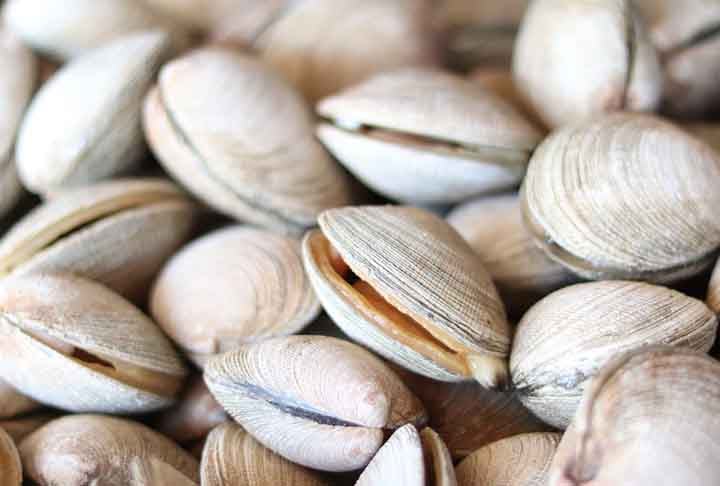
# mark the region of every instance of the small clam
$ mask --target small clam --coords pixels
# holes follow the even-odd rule
[[[438,71],[414,69],[403,69],[380,74],[321,101],[317,108],[318,113],[330,122],[318,125],[318,137],[349,171],[375,191],[398,201],[419,204],[447,204],[520,184],[531,152],[541,140],[541,134],[512,106],[477,84],[462,78]]]
[[[460,381],[474,378],[486,387],[500,387],[506,383],[511,330],[496,289],[480,260],[459,234],[440,218],[424,210],[398,206],[367,206],[328,210],[319,217],[320,229],[309,232],[303,241],[303,257],[309,277],[324,308],[340,328],[353,339],[367,346],[386,358],[414,372],[442,381]]]
[[[697,274],[713,263],[720,246],[720,219],[716,218],[720,200],[720,156],[709,147],[671,124],[654,117],[635,114],[613,114],[557,131],[545,140],[534,153],[523,186],[523,209],[526,225],[537,243],[549,256],[583,277],[593,279],[637,279],[660,282],[673,281]]]
[[[13,440],[1,427],[0,430],[0,486],[21,486],[23,473],[20,456]]]
[[[276,73],[256,59],[219,48],[211,47],[194,51],[165,65],[160,73],[158,84],[149,94],[145,106],[145,130],[150,146],[166,169],[200,198],[218,210],[239,219],[298,234],[315,224],[318,213],[327,208],[344,205],[349,202],[347,179],[313,136],[311,114],[301,98]]]
[[[346,471],[360,468],[366,465],[383,443],[385,431],[395,429],[407,423],[422,424],[426,419],[425,411],[419,401],[390,369],[369,352],[349,342],[322,336],[286,336],[248,345],[211,359],[205,368],[205,380],[214,396],[233,417],[238,422],[263,445],[291,461],[311,468],[332,471]]]
[[[186,370],[171,344],[156,325],[127,301],[100,284],[78,277],[54,275],[33,274],[4,279],[0,284],[0,377],[26,395],[42,403],[74,412],[93,411],[119,414],[157,410],[172,404],[186,374]]]
[[[571,286],[551,294],[528,311],[518,325],[510,359],[510,368],[514,385],[523,403],[546,422],[560,428],[566,428],[577,408],[589,378],[595,375],[602,366],[616,355],[651,344],[664,344],[690,348],[706,352],[712,347],[717,331],[717,317],[700,301],[666,288],[639,282],[603,281]]]
[[[243,226],[232,226],[206,235],[192,242],[171,258],[156,280],[150,299],[151,314],[160,326],[194,363],[201,367],[213,355],[233,349],[241,344],[298,332],[318,315],[320,306],[303,268],[300,241],[264,230]]]
[[[40,407],[38,403],[18,392],[16,389],[0,379],[0,419],[5,419],[14,417],[33,410]]]

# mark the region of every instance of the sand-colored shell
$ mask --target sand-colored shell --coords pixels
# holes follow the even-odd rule
[[[22,482],[23,472],[20,456],[13,440],[1,427],[0,429],[0,486],[21,486]]]
[[[276,73],[256,59],[224,49],[211,47],[194,51],[165,65],[161,71],[158,85],[148,96],[145,108],[145,130],[151,147],[166,169],[201,199],[217,210],[236,218],[287,232],[300,233],[305,228],[315,225],[317,215],[324,209],[347,204],[349,199],[347,179],[313,136],[310,112],[298,94]]]
[[[714,262],[720,242],[720,220],[715,216],[720,203],[720,156],[709,147],[680,129],[658,118],[634,114],[614,114],[559,130],[546,139],[534,153],[523,186],[523,209],[526,225],[536,241],[549,256],[583,277],[593,279],[638,279],[660,282],[673,281],[699,273]]]
[[[505,194],[474,200],[458,206],[446,216],[447,222],[458,231],[480,257],[496,285],[504,301],[509,314],[518,318],[535,302],[549,293],[576,281],[577,277],[558,263],[549,258],[534,242],[532,237],[523,224],[522,212],[517,194]]]
[[[560,0],[539,0],[531,3],[523,20],[515,46],[513,61],[513,75],[517,86],[548,127],[556,127],[585,120],[599,114],[614,111],[653,111],[659,106],[662,90],[662,74],[657,55],[648,37],[644,24],[635,11],[631,0],[600,0],[588,1]]]
[[[64,66],[43,85],[33,100],[22,123],[18,137],[16,155],[20,179],[29,190],[41,194],[56,192],[60,189],[81,186],[127,172],[138,162],[145,150],[141,126],[142,101],[162,62],[169,53],[169,37],[161,31],[149,31],[121,38],[87,53]]]
[[[16,389],[0,379],[0,419],[4,419],[11,418],[36,409],[40,406],[38,403],[18,392]]]
[[[419,401],[390,369],[369,352],[352,343],[324,336],[286,336],[248,345],[211,359],[205,368],[205,380],[214,396],[230,415],[261,443],[290,461],[315,469],[331,471],[346,471],[364,467],[383,443],[384,431],[395,429],[407,423],[422,424],[426,421],[425,411]]]
[[[720,409],[720,364],[710,357],[687,350],[667,347],[651,347],[618,358],[604,368],[587,391],[572,426],[563,437],[550,471],[549,486],[574,486],[578,484],[605,486],[622,484],[664,486],[714,484],[720,476],[720,465],[717,460],[720,449],[720,424],[717,419]]]
[[[652,344],[665,344],[707,352],[713,345],[717,331],[717,319],[713,312],[702,302],[670,289],[640,282],[606,281],[574,285],[553,293],[534,306],[523,318],[518,325],[513,344],[510,367],[514,385],[523,403],[546,422],[560,428],[567,427],[574,414],[590,378],[597,374],[598,370],[615,356]]]
[[[73,415],[54,420],[24,439],[18,446],[27,476],[41,486],[61,485],[68,486],[81,486],[89,484],[106,485],[133,485],[188,486],[199,484],[199,464],[193,457],[167,438],[139,423],[124,419],[97,415]]]
[[[317,130],[319,138],[347,169],[370,188],[390,198],[403,202],[422,204],[447,204],[517,185],[521,181],[531,150],[541,141],[541,134],[513,107],[476,83],[444,72],[425,69],[409,68],[380,74],[342,92],[324,99],[318,104],[317,112],[332,123],[322,123]]]
[[[461,462],[456,469],[458,486],[546,486],[550,466],[560,439],[562,435],[555,433],[534,433],[513,436],[490,444],[476,451]]]
[[[4,429],[17,445],[26,437],[50,421],[58,417],[56,413],[43,412],[34,414],[27,415],[5,420],[0,419],[0,429]]]
[[[0,377],[22,393],[42,403],[73,412],[133,413],[156,410],[172,404],[187,372],[182,362],[169,341],[155,324],[129,302],[100,284],[80,277],[35,274],[4,279],[0,285]]]
[[[388,359],[414,372],[442,381],[460,381],[474,378],[487,387],[501,387],[507,379],[507,359],[510,341],[510,329],[501,300],[490,277],[477,256],[457,232],[439,217],[421,209],[398,206],[366,206],[331,210],[323,213],[319,220],[322,231],[314,230],[306,235],[303,245],[303,257],[308,275],[324,308],[347,335]]]
[[[212,356],[235,348],[242,344],[298,332],[319,314],[320,306],[303,268],[300,244],[298,240],[248,226],[231,226],[206,235],[192,242],[170,259],[156,280],[150,299],[151,314],[159,325],[192,361],[200,367]]]
[[[203,486],[224,486],[228,485],[261,486],[290,485],[297,486],[329,486],[331,482],[316,472],[289,461],[266,448],[236,424],[230,422],[218,426],[209,435],[204,448],[201,464],[201,480]]]

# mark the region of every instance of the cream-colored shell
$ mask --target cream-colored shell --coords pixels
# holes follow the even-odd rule
[[[21,486],[22,482],[22,475],[23,471],[20,456],[13,440],[1,427],[0,430],[0,486]]]
[[[33,410],[39,407],[38,403],[18,392],[16,389],[0,379],[0,419],[5,419],[14,417]]]
[[[517,327],[510,360],[510,367],[514,386],[524,404],[546,422],[560,428],[567,427],[576,410],[589,379],[595,375],[601,367],[615,356],[651,344],[667,344],[707,352],[714,343],[718,325],[716,315],[702,302],[670,289],[645,283],[618,281],[605,281],[574,285],[553,293],[534,306],[523,318]]]
[[[369,462],[384,440],[384,430],[397,428],[407,423],[423,424],[426,419],[425,411],[419,401],[386,365],[367,351],[352,343],[324,336],[286,336],[247,345],[209,360],[205,368],[205,380],[212,393],[229,414],[262,444],[289,460],[314,469],[333,471],[345,471],[361,468]]]
[[[523,210],[526,223],[535,240],[551,257],[583,277],[595,279],[639,279],[659,282],[677,280],[700,272],[713,262],[720,246],[720,221],[716,216],[720,201],[720,156],[709,147],[680,129],[658,118],[634,114],[613,114],[557,131],[543,142],[532,157],[523,186]]]
[[[201,367],[213,355],[233,349],[242,344],[298,332],[319,314],[320,306],[303,268],[299,240],[246,226],[232,226],[206,235],[192,242],[170,259],[156,280],[150,299],[151,314],[160,326],[194,363]]]
[[[97,415],[71,415],[52,421],[23,440],[19,446],[20,452],[27,476],[42,486],[60,485],[67,486],[81,486],[89,484],[112,485],[190,486],[199,484],[199,469],[197,460],[167,438],[139,423],[124,419]]]

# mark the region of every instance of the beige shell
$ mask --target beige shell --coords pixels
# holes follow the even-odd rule
[[[662,73],[655,50],[649,40],[643,23],[636,14],[631,0],[598,0],[586,1],[564,0],[539,0],[531,3],[524,18],[516,41],[513,59],[513,73],[516,85],[549,128],[585,120],[601,113],[624,110],[639,111],[654,111],[659,105],[662,87]]]
[[[642,350],[622,356],[606,366],[586,392],[572,428],[565,433],[551,468],[549,486],[573,486],[580,484],[591,486],[638,485],[666,486],[715,484],[720,476],[720,467],[717,458],[720,453],[720,424],[717,419],[720,409],[720,366],[717,361],[707,356],[676,348],[660,347]]]
[[[454,227],[480,257],[502,296],[509,314],[519,317],[535,302],[549,293],[574,282],[577,278],[561,265],[548,257],[535,243],[523,223],[519,199],[517,194],[504,194],[474,200],[456,207],[445,217],[449,224]]]
[[[526,225],[536,241],[549,256],[583,277],[594,279],[638,279],[660,282],[672,281],[691,276],[705,269],[715,260],[720,243],[720,221],[716,216],[720,201],[720,156],[709,147],[671,124],[654,117],[634,114],[614,114],[559,130],[546,139],[534,153],[523,186],[523,209]]]
[[[331,210],[322,214],[319,221],[322,231],[314,230],[306,235],[303,245],[303,257],[310,280],[325,310],[347,335],[388,359],[414,372],[442,381],[460,381],[474,378],[486,387],[502,387],[507,380],[507,358],[510,342],[510,329],[503,306],[493,283],[478,257],[459,235],[439,217],[421,209],[398,206],[366,206]]]
[[[319,102],[317,112],[331,122],[320,124],[317,130],[319,138],[347,169],[370,188],[397,201],[419,204],[447,204],[517,185],[522,179],[530,153],[541,140],[541,134],[512,106],[475,83],[440,71],[413,69],[403,69],[380,74]]]
[[[205,369],[205,380],[214,396],[233,417],[239,423],[262,444],[289,460],[314,469],[333,471],[345,471],[361,468],[367,464],[384,441],[384,431],[397,428],[407,423],[423,424],[426,419],[425,411],[419,401],[390,369],[369,352],[349,342],[322,336],[286,336],[248,345],[211,359]]]
[[[284,4],[288,0],[144,0],[152,9],[166,17],[171,18],[190,29],[195,29],[202,32],[210,31],[215,27],[224,23],[237,22],[265,4],[280,5]]]
[[[190,486],[199,484],[199,463],[189,454],[165,437],[139,423],[124,419],[95,415],[74,415],[61,418],[51,422],[24,439],[19,446],[20,452],[27,476],[41,486],[61,485],[65,486],[106,485]]]
[[[195,364],[201,367],[213,355],[233,349],[242,344],[298,332],[319,314],[320,306],[303,268],[300,244],[298,240],[247,226],[230,226],[198,238],[170,259],[156,280],[150,299],[151,314],[159,325]]]
[[[28,415],[5,420],[0,419],[0,429],[4,429],[11,438],[18,444],[27,436],[44,425],[48,422],[57,418],[57,414],[53,413],[38,413],[34,414]]]
[[[198,49],[165,65],[161,71],[157,87],[148,95],[145,108],[145,130],[150,146],[166,169],[200,198],[216,209],[235,218],[285,231],[299,234],[303,228],[313,226],[320,211],[349,203],[347,180],[319,143],[313,138],[310,112],[300,97],[278,75],[255,59],[222,48]]]
[[[702,302],[670,289],[639,282],[607,281],[575,285],[553,293],[534,306],[518,324],[510,360],[510,368],[515,388],[524,404],[550,425],[566,428],[574,414],[589,378],[595,375],[602,366],[615,356],[651,344],[664,344],[690,348],[706,352],[712,347],[717,331],[717,318]]]
[[[476,451],[461,462],[456,468],[458,486],[546,486],[550,466],[561,436],[555,433],[535,433],[512,436],[490,444]]]
[[[11,418],[24,413],[32,411],[38,408],[40,404],[18,392],[16,389],[0,379],[0,419],[4,419]]]
[[[175,350],[157,326],[129,302],[100,284],[78,277],[34,274],[4,279],[0,284],[0,377],[22,393],[42,403],[73,412],[136,413],[164,408],[172,404],[187,372]]]
[[[0,427],[0,486],[21,486],[23,470],[19,454],[14,442],[12,438]]]
[[[413,425],[409,424],[398,429],[380,449],[372,460],[361,474],[354,486],[375,486],[392,485],[415,486],[457,486],[454,469],[450,455],[443,441],[432,429],[426,428],[419,433]]]
[[[29,107],[19,132],[16,153],[19,175],[26,188],[43,195],[60,189],[81,186],[127,172],[138,162],[145,149],[142,136],[141,117],[143,98],[162,62],[169,53],[169,37],[160,31],[150,31],[127,36],[88,52],[64,66],[43,85]]]
[[[203,486],[227,486],[231,485],[260,486],[290,485],[295,486],[329,486],[331,482],[317,473],[289,461],[267,449],[235,423],[225,423],[215,428],[209,435],[204,448],[201,464],[201,480]]]

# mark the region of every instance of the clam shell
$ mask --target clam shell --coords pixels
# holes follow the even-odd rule
[[[11,418],[33,410],[39,407],[38,403],[18,392],[16,389],[0,379],[0,419]]]
[[[700,272],[714,261],[720,242],[720,222],[714,215],[720,205],[720,158],[712,149],[674,126],[657,118],[634,114],[614,114],[557,131],[542,143],[532,157],[523,186],[523,210],[526,223],[536,242],[554,259],[587,279],[639,279],[659,282],[677,280]]]
[[[5,279],[0,284],[0,377],[22,393],[42,403],[73,412],[128,413],[150,411],[169,406],[187,373],[175,350],[156,325],[130,303],[100,284],[79,277],[36,274]]]
[[[156,280],[150,299],[151,315],[168,335],[200,368],[213,355],[233,349],[242,344],[300,331],[319,314],[320,306],[303,268],[299,241],[267,231],[244,226],[232,226],[204,236],[191,243],[170,259]]]
[[[0,486],[20,486],[22,483],[22,465],[18,451],[12,438],[0,427]]]
[[[717,317],[700,301],[666,288],[638,282],[607,281],[573,285],[553,293],[534,306],[518,324],[513,344],[510,366],[514,386],[524,404],[546,422],[560,428],[567,427],[577,408],[589,378],[597,374],[598,370],[614,356],[651,344],[667,344],[706,352],[712,347],[717,331]]]
[[[315,469],[331,471],[343,471],[361,468],[367,464],[384,441],[384,430],[397,428],[407,423],[423,423],[426,419],[424,408],[394,373],[370,353],[351,343],[324,336],[286,336],[244,346],[210,360],[205,368],[205,380],[212,393],[230,415],[261,443],[290,461]]]

